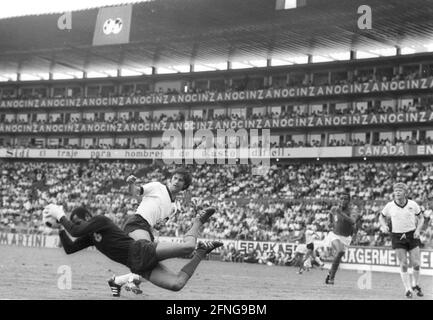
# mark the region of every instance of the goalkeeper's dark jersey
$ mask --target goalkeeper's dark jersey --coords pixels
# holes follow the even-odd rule
[[[60,222],[72,237],[79,238],[73,241],[69,238],[65,231],[61,231],[59,234],[62,244],[66,253],[70,254],[88,247],[90,246],[94,246],[102,253],[113,260],[124,265],[128,266],[128,259],[131,247],[135,241],[131,238],[108,218],[100,215],[94,217],[88,221],[77,224],[73,223],[65,217],[61,218]]]

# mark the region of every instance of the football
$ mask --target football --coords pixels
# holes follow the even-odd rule
[[[59,224],[55,218],[51,216],[50,211],[56,209],[57,206],[54,204],[50,204],[44,208],[42,215],[43,219],[42,220],[44,225],[51,228],[58,228],[59,226]]]
[[[51,217],[44,216],[43,218],[43,222],[45,226],[52,228],[57,228],[59,227],[59,223],[57,222],[55,218]]]

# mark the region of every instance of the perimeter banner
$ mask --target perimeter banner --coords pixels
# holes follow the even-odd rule
[[[0,232],[0,245],[4,245],[32,247],[36,247],[55,248],[59,247],[60,240],[58,236],[41,234],[14,233],[4,232]]]
[[[270,251],[277,253],[287,253],[292,254],[296,248],[297,245],[292,243],[274,242],[249,241],[244,240],[240,240],[236,242],[236,249],[244,254],[249,252],[258,250],[261,254],[266,253]]]
[[[255,129],[300,128],[343,127],[365,126],[394,124],[423,123],[429,123],[433,124],[433,111],[426,112],[400,113],[379,114],[375,115],[343,115],[316,117],[303,117],[292,118],[284,117],[272,119],[265,119],[221,121],[207,121],[167,122],[163,121],[157,122],[116,123],[100,122],[65,124],[0,124],[0,133],[96,133],[105,132],[110,133],[159,132],[167,130],[198,130],[203,129],[207,130],[230,129]]]
[[[382,146],[373,146],[369,145],[353,147],[353,157],[378,157],[415,156],[429,156],[433,155],[433,145],[417,145],[401,144],[396,145]]]
[[[350,264],[364,264],[378,266],[399,266],[399,264],[395,251],[390,248],[368,247],[349,247],[345,255],[342,260],[343,263]],[[433,270],[433,250],[421,250],[421,259],[420,264],[421,268]]]
[[[409,145],[405,144],[396,146],[331,147],[291,148],[272,148],[269,150],[263,150],[254,148],[244,149],[99,149],[32,149],[26,148],[24,149],[0,148],[0,158],[35,159],[131,159],[146,159],[150,160],[159,159],[169,159],[173,160],[182,159],[208,160],[217,159],[261,159],[265,158],[278,159],[326,158],[344,158],[375,157],[398,157],[415,156],[428,157],[433,156],[433,145]]]
[[[411,155],[411,150],[413,154],[414,152],[412,146],[405,144],[400,145],[380,146],[360,146],[354,147],[354,151],[353,156],[356,157],[363,157],[365,156],[370,157],[375,156],[373,157],[396,156],[406,156]]]
[[[322,148],[273,148],[269,150],[253,149],[187,149],[183,150],[179,149],[174,150],[162,149],[103,149],[99,150],[95,149],[12,149],[0,148],[0,158],[31,159],[128,159],[132,160],[137,159],[149,159],[147,160],[161,159],[174,160],[178,159],[209,160],[205,163],[210,163],[209,161],[221,159],[243,159],[284,158],[316,158],[320,157],[325,158],[347,158],[352,156],[352,147],[324,147]]]
[[[0,101],[0,107],[81,107],[104,106],[129,106],[140,105],[171,104],[200,103],[208,103],[254,101],[261,101],[281,99],[347,95],[402,91],[409,90],[428,90],[433,88],[433,77],[423,79],[365,83],[328,86],[306,87],[295,87],[279,89],[266,89],[243,91],[175,94],[151,94],[146,96],[89,98],[63,98],[20,100],[4,100]],[[95,41],[95,44],[105,44],[111,37],[118,40],[110,40],[111,41],[127,41],[125,25],[122,30],[117,36],[113,31],[120,22],[115,19],[112,26],[109,19],[101,18],[102,27],[99,26],[102,39],[107,39]],[[105,24],[109,34],[103,36]],[[117,39],[122,34],[125,39]]]

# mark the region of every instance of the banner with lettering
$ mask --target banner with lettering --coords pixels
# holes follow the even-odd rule
[[[98,133],[102,132],[115,133],[156,132],[170,130],[195,130],[204,129],[211,130],[224,129],[228,130],[249,129],[297,128],[302,128],[358,126],[384,125],[391,124],[402,124],[433,123],[433,111],[425,112],[401,113],[378,114],[376,115],[343,115],[316,117],[296,118],[286,118],[243,120],[223,121],[214,121],[162,122],[130,123],[115,123],[101,122],[66,124],[10,124],[0,123],[0,133]]]
[[[370,247],[349,247],[347,250],[345,255],[342,259],[342,263],[351,264],[365,264],[375,266],[392,266],[396,267],[400,265],[394,250],[390,248]],[[426,269],[433,270],[433,250],[423,250],[422,248],[421,253],[420,265],[422,269]]]
[[[258,250],[261,254],[266,253],[270,251],[277,253],[281,252],[282,253],[287,253],[292,254],[296,248],[296,244],[291,243],[277,242],[269,242],[253,241],[239,240],[236,244],[236,249],[241,252],[245,254],[249,252]]]
[[[260,101],[293,98],[332,96],[402,91],[409,90],[427,90],[433,88],[433,76],[429,78],[383,82],[375,82],[327,86],[305,87],[295,87],[279,89],[270,89],[243,91],[175,94],[153,94],[145,96],[121,97],[85,98],[58,98],[19,100],[4,100],[0,101],[0,107],[16,108],[23,107],[81,107],[104,106],[125,106],[144,105],[167,104],[202,103],[208,103],[252,101]]]
[[[272,148],[268,150],[257,149],[253,148],[249,149],[178,149],[173,150],[167,149],[38,149],[22,148],[18,149],[8,148],[0,148],[0,158],[35,159],[126,159],[132,160],[137,159],[151,160],[160,159],[170,161],[173,163],[182,159],[190,160],[197,163],[219,163],[218,160],[253,159],[261,160],[268,159],[338,158],[377,157],[387,157],[391,156],[395,157],[418,156],[422,157],[433,156],[433,145],[411,145],[404,144],[396,146],[373,146],[351,147],[277,148]]]
[[[31,247],[58,248],[59,246],[60,241],[58,236],[41,234],[14,233],[4,232],[0,232],[0,245],[11,245]]]
[[[418,145],[416,146],[411,146],[411,150],[412,148],[414,150],[412,155],[423,156],[433,156],[433,145]]]
[[[397,144],[399,145],[379,146],[373,146],[369,145],[363,146],[358,146],[353,148],[353,157],[390,157],[413,156],[429,156],[433,155],[433,145],[419,145]]]
[[[0,148],[0,158],[35,159],[126,159],[134,160],[135,159],[146,159],[150,160],[159,159],[167,160],[171,163],[181,159],[191,160],[191,163],[215,163],[219,160],[252,159],[265,160],[263,159],[290,158],[294,159],[299,158],[346,158],[352,156],[352,147],[324,147],[320,148],[273,148],[269,150],[253,149],[198,149],[192,150],[188,149],[182,150],[140,149],[39,149],[12,149]]]
[[[397,146],[396,145],[384,146],[360,146],[354,147],[353,152],[354,150],[353,157],[372,157],[395,156],[406,156],[410,155],[411,146],[406,144],[402,144]]]

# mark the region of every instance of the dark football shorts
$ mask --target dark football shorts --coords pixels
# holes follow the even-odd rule
[[[138,274],[144,277],[148,276],[150,271],[152,271],[158,263],[156,255],[156,249],[157,243],[151,242],[148,240],[139,240],[134,242],[131,246],[129,250],[128,265],[132,273]]]
[[[413,237],[414,233],[414,231],[409,231],[411,232],[401,233],[392,233],[392,248],[395,249],[404,249],[408,251],[420,246],[420,239],[417,239]]]
[[[151,230],[152,229],[150,225],[147,220],[142,217],[141,215],[135,214],[129,217],[125,222],[122,228],[127,234],[128,234],[136,230],[143,230],[147,231],[150,235],[151,241],[154,242],[154,237]]]
[[[315,251],[314,250],[314,243],[310,242],[312,243],[308,243],[306,246],[307,249]]]

